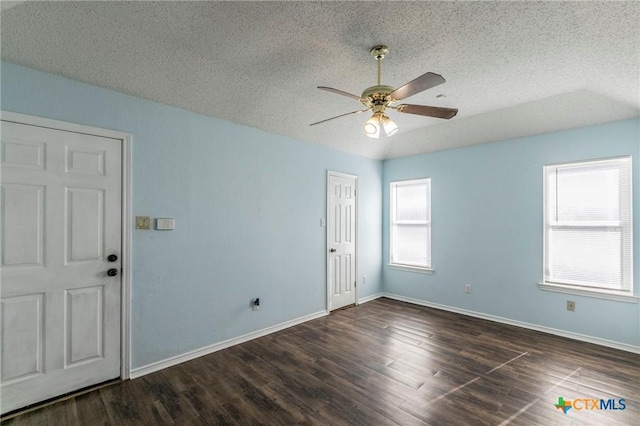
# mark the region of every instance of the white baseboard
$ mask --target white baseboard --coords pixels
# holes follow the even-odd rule
[[[361,304],[366,303],[379,298],[384,297],[384,293],[380,292],[381,293],[376,293],[372,295],[368,296],[358,299],[358,304]]]
[[[519,321],[497,316],[482,313],[430,302],[389,293],[382,293],[380,297],[385,297],[396,300],[437,309],[443,310],[492,321],[551,334],[571,339],[595,344],[625,351],[640,354],[640,347],[586,335],[534,324]]]
[[[327,312],[323,310],[319,312],[288,321],[256,331],[191,351],[143,366],[132,369],[130,373],[130,379],[134,379],[187,361],[239,344],[297,325],[311,320],[326,316]]]
[[[454,307],[389,293],[381,292],[359,299],[357,303],[362,304],[384,297],[417,305],[424,306],[506,324],[533,330],[621,350],[640,354],[640,347],[590,336],[524,322]],[[131,370],[129,378],[134,379],[205,355],[266,335],[327,315],[325,310],[312,314],[288,321],[247,334],[162,360],[140,367]]]

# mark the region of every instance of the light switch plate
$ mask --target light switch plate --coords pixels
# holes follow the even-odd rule
[[[149,230],[150,228],[150,217],[148,216],[136,216],[136,229]]]
[[[157,218],[156,221],[156,230],[174,230],[175,228],[175,219],[173,218]]]

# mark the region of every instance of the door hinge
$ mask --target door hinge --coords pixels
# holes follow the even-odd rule
[[[357,287],[357,281],[358,280],[354,281],[354,287]]]

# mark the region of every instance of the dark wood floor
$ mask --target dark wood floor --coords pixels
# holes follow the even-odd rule
[[[379,299],[360,306],[335,312],[330,316],[312,321],[133,380],[103,388],[5,421],[6,425],[196,424],[283,425],[297,424],[434,425],[548,425],[557,424],[640,425],[640,356],[581,342],[387,299]],[[566,414],[554,407],[560,396],[565,400],[625,398],[626,410],[571,410]]]

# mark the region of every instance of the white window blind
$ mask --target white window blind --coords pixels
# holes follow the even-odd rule
[[[430,179],[415,180],[396,182],[391,183],[391,264],[396,265],[431,269],[431,193],[431,184]]]
[[[545,282],[572,285],[581,287],[630,292],[632,288],[632,225],[631,202],[631,159],[627,157],[613,159],[545,166],[545,245],[544,252]]]

